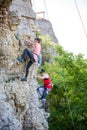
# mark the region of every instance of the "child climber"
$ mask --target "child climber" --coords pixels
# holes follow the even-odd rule
[[[38,61],[39,64],[40,62],[40,56],[41,50],[41,46],[40,42],[41,44],[41,39],[39,38],[35,38],[33,44],[32,42],[33,48],[33,53],[27,48],[25,48],[21,57],[22,58],[17,58],[18,61],[22,63],[23,62],[25,61],[27,57],[30,58],[30,59],[26,67],[25,77],[20,80],[23,81],[27,81],[27,78],[29,73],[29,69],[34,62]]]

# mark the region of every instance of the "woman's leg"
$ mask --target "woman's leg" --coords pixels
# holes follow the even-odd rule
[[[48,92],[46,88],[45,87],[43,92],[42,99],[42,106],[39,108],[44,109],[45,109],[46,101],[46,97],[48,94]]]
[[[29,49],[25,48],[27,49],[24,49],[22,56],[22,58],[26,59],[26,57],[29,57],[30,59],[34,59],[34,57],[32,53]]]
[[[43,87],[45,86],[40,86],[37,90],[41,96],[40,100],[41,98],[42,100],[42,106],[38,108],[45,109],[46,99],[46,97],[48,93],[46,88]]]
[[[41,86],[37,88],[37,90],[39,93],[41,97],[41,99],[44,91],[44,86]]]
[[[45,88],[44,87],[43,96],[42,94],[42,99],[45,99],[48,93],[47,89]]]
[[[26,70],[25,76],[22,80],[21,78],[21,81],[27,81],[27,78],[29,73],[29,69],[34,62],[34,60],[30,60],[27,65]]]
[[[29,71],[29,69],[35,61],[34,60],[30,60],[27,65],[26,70],[25,77],[27,78]]]
[[[27,81],[27,77],[29,73],[29,69],[34,62],[35,62],[34,57],[32,53],[29,49],[25,48],[27,49],[24,49],[22,56],[22,60],[23,58],[25,60],[28,56],[30,59],[28,63],[26,68],[25,77],[20,80],[23,81]]]
[[[24,49],[23,53],[21,57],[22,58],[18,58],[16,59],[20,62],[24,62],[28,56],[32,62],[34,59],[34,57],[32,53],[29,49],[25,48],[27,49]]]

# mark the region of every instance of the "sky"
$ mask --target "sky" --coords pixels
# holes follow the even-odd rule
[[[60,45],[66,50],[70,52],[72,52],[77,55],[77,54],[82,53],[86,59],[87,57],[87,0],[32,0],[33,6],[34,11],[37,12],[45,11],[45,18],[49,20],[52,24],[54,32],[58,40]],[[78,10],[77,10],[75,2],[76,2],[79,10],[80,14],[80,17],[78,11]],[[81,20],[80,18],[81,15]],[[85,32],[84,30],[85,27]],[[82,19],[82,23],[81,21]],[[83,26],[82,24],[83,22]],[[84,25],[84,29],[83,27]]]

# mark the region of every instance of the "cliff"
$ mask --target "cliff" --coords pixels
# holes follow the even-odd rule
[[[50,21],[43,18],[37,18],[36,20],[36,24],[39,29],[40,29],[41,33],[41,34],[45,36],[45,35],[49,35],[50,36],[52,41],[56,43],[58,43],[58,39],[57,39],[53,30],[53,29],[52,25]]]
[[[34,74],[37,72],[38,66],[36,63],[31,67],[27,82],[23,82],[20,80],[23,75],[24,77],[26,63],[22,64],[17,62],[16,58],[21,55],[23,50],[26,46],[25,45],[25,41],[32,40],[36,37],[35,22],[36,16],[33,10],[32,9],[31,0],[4,0],[0,0],[0,130],[48,130],[48,124],[47,119],[49,115],[48,113],[47,113],[43,110],[39,109],[40,103],[38,99],[37,87],[39,86],[36,79],[34,79]]]

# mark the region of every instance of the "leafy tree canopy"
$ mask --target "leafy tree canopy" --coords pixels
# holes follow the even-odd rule
[[[50,76],[54,85],[54,86],[47,98],[47,104],[48,110],[50,110],[51,115],[49,121],[50,126],[50,130],[86,130],[87,122],[87,59],[84,59],[82,54],[76,55],[75,55],[72,53],[66,51],[59,45],[57,45],[53,44],[53,43],[49,37],[46,37],[42,36],[42,41],[43,41],[42,45],[44,49],[43,55],[44,59],[44,66],[41,66],[45,68],[47,72]],[[55,51],[55,55],[53,57],[52,54],[49,50],[50,46],[51,48],[53,47]],[[48,56],[48,59],[52,59],[54,61],[51,63],[47,62],[50,60],[46,60],[47,56]]]

